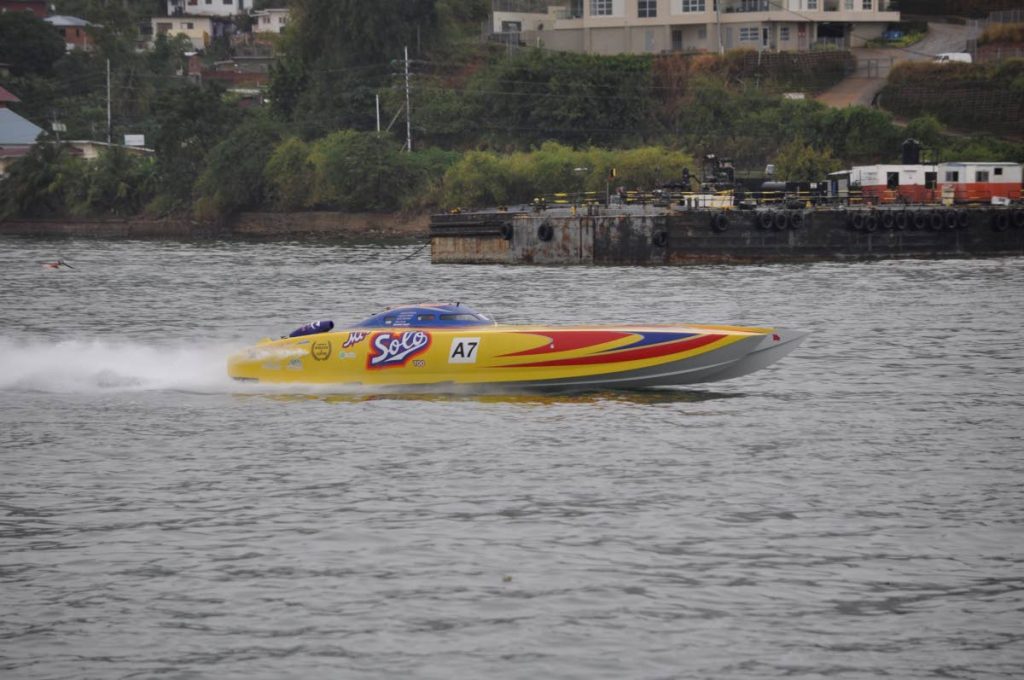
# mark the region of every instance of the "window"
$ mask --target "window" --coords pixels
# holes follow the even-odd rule
[[[865,10],[869,11],[873,9],[873,0],[863,0],[862,7],[863,10]]]
[[[945,176],[945,181],[948,182],[955,182],[953,183],[959,182],[959,171],[946,171]]]
[[[612,16],[612,10],[613,0],[591,0],[591,15],[596,16]]]
[[[226,5],[231,5],[233,4],[233,0],[223,0],[223,4]]]
[[[475,315],[471,314],[462,313],[460,314],[444,314],[440,315],[440,320],[468,321],[478,321],[481,319]]]
[[[788,42],[790,39],[790,31],[789,27],[781,27],[780,29],[779,38],[781,42]]]
[[[682,2],[681,8],[683,12],[704,12],[706,8],[705,0],[681,0]]]
[[[989,182],[989,171],[977,170],[976,173],[976,182]]]
[[[211,5],[213,0],[205,0],[205,4],[207,5]]]
[[[416,316],[416,321],[419,322],[430,321],[434,321],[436,318],[434,314],[420,314]]]
[[[657,0],[638,0],[638,18],[652,18],[657,17]]]
[[[697,35],[699,40],[703,41],[707,40],[707,28],[704,24],[698,27]]]
[[[187,30],[191,30],[195,27],[193,22],[183,22],[182,24],[182,28]]]
[[[994,168],[993,173],[997,176],[1002,176],[1003,174],[1003,168]]]
[[[173,25],[169,22],[157,22],[156,29],[158,34],[165,34],[171,31]]]
[[[681,51],[683,48],[683,33],[681,29],[672,29],[671,34],[672,51]]]
[[[807,9],[810,10],[814,10],[818,9],[818,4],[817,0],[807,0]]]
[[[739,38],[740,42],[758,42],[758,29],[755,27],[741,27],[739,30]]]
[[[844,9],[847,10],[853,10],[854,8],[854,0],[844,0]]]

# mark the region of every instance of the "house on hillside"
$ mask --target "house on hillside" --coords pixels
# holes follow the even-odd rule
[[[179,15],[171,17],[153,17],[150,21],[154,39],[161,34],[171,38],[182,35],[189,39],[196,50],[206,49],[215,36],[221,35],[224,27],[210,16],[191,16]]]
[[[45,18],[49,13],[49,3],[45,0],[0,0],[0,13],[10,12],[27,11],[39,18]]]
[[[506,12],[492,12],[491,31],[507,40],[512,32],[518,42],[554,50],[598,54],[692,52],[713,52],[737,48],[777,51],[805,51],[818,48],[845,48],[862,46],[868,41],[881,36],[889,24],[900,21],[900,13],[889,8],[889,0],[568,0],[567,6],[549,7],[547,14]]]
[[[71,16],[56,15],[43,18],[47,22],[54,26],[64,40],[66,51],[81,50],[88,51],[92,49],[94,44],[88,28],[94,25],[83,19]]]
[[[0,177],[5,176],[11,164],[28,153],[43,130],[39,127],[9,109],[9,105],[21,101],[15,96],[0,85]]]
[[[184,16],[210,16],[229,17],[252,10],[253,0],[167,0],[167,16],[171,17]]]
[[[288,23],[290,11],[286,8],[269,8],[265,10],[252,12],[253,24],[252,29],[254,33],[282,33]]]

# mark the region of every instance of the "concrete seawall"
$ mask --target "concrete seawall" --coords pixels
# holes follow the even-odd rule
[[[425,214],[304,212],[300,213],[241,213],[220,224],[203,223],[187,219],[146,219],[142,218],[106,219],[33,219],[0,221],[0,235],[53,238],[66,237],[190,240],[245,238],[268,240],[306,238],[411,238],[424,237],[428,234],[429,216]]]

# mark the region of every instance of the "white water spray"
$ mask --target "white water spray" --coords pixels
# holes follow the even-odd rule
[[[174,390],[204,392],[222,392],[234,389],[234,384],[226,375],[226,359],[233,346],[163,346],[133,342],[114,342],[102,340],[73,340],[15,339],[0,336],[0,390],[69,393],[108,391]]]

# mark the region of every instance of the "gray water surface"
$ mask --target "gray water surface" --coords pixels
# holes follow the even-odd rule
[[[5,239],[0,248],[0,677],[13,678],[1008,678],[1024,676],[1024,259],[919,261],[751,267],[595,268],[432,266],[417,245],[205,244]],[[696,389],[566,395],[424,395],[235,385],[223,375],[227,352],[317,318],[356,321],[389,303],[458,299],[505,322],[690,322],[788,325],[813,332],[802,348],[768,371]],[[75,270],[42,270],[36,260],[66,258]]]

